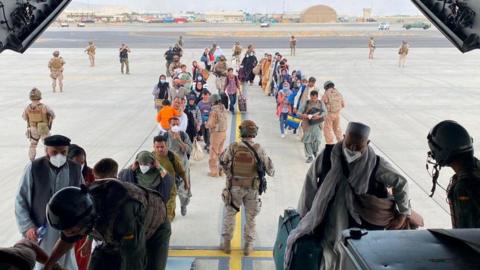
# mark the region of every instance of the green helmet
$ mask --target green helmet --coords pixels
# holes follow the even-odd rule
[[[214,104],[220,101],[221,101],[221,99],[220,95],[216,94],[214,94],[210,96],[209,101]]]
[[[324,89],[327,90],[327,89],[335,87],[335,84],[331,81],[326,81],[324,84]]]
[[[451,120],[445,120],[434,126],[427,136],[431,157],[441,166],[445,166],[452,162],[452,157],[464,153],[471,151],[473,152],[473,140],[470,136],[465,128],[456,122]]]
[[[257,135],[258,131],[258,127],[253,120],[243,120],[239,127],[240,132],[240,136],[243,138],[255,138]]]
[[[41,100],[42,98],[42,96],[41,91],[36,88],[34,88],[30,91],[29,96],[30,100]]]
[[[63,230],[72,228],[76,226],[81,226],[87,230],[92,229],[96,215],[94,204],[91,195],[89,194],[86,186],[82,185],[82,187],[66,187],[56,192],[47,204],[47,220],[50,227],[59,230]]]

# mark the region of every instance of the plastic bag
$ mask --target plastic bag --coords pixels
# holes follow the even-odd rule
[[[191,156],[194,159],[192,160],[198,161],[202,160],[204,157],[204,153],[202,148],[199,142],[195,139],[193,144],[193,148]]]

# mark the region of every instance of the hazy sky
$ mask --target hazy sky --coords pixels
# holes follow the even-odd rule
[[[363,7],[372,7],[374,15],[416,14],[420,13],[409,0],[73,0],[74,3],[106,4],[121,5],[127,6],[132,9],[142,11],[156,11],[175,12],[184,10],[193,11],[239,10],[264,13],[279,12],[283,11],[283,2],[285,2],[285,11],[300,11],[310,6],[318,4],[326,4],[336,9],[339,15],[361,15]]]

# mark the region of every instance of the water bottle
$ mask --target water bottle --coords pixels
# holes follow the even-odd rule
[[[36,232],[37,234],[37,239],[39,245],[45,236],[47,232],[47,227],[46,225],[42,225],[42,226],[38,228]]]

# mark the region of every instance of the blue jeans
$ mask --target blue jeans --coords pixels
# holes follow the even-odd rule
[[[236,110],[234,109],[235,107],[237,94],[230,94],[228,95],[229,97],[229,109],[232,113],[233,112]]]
[[[288,113],[281,113],[279,117],[280,123],[280,128],[281,134],[284,134],[285,132],[285,128],[287,125]]]

